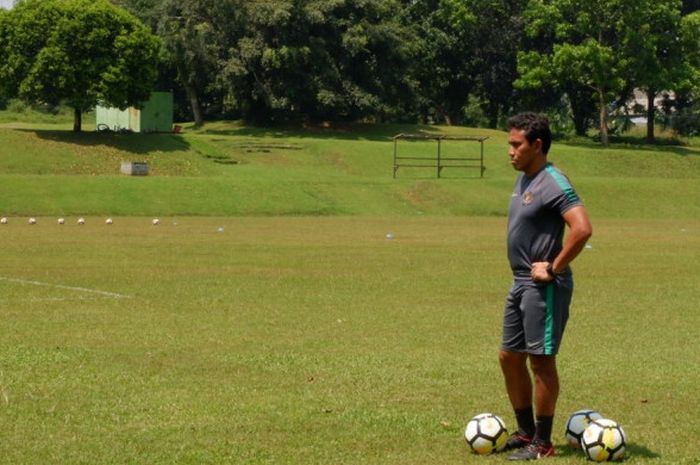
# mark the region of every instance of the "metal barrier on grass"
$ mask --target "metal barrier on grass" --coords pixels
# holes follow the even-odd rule
[[[485,170],[484,161],[484,141],[488,139],[488,136],[452,136],[405,134],[401,133],[393,137],[394,142],[393,165],[393,177],[396,178],[397,171],[401,167],[424,168],[431,168],[436,170],[437,179],[441,177],[441,173],[444,168],[475,168],[479,169],[479,174],[482,178]],[[479,142],[480,146],[479,156],[467,157],[444,156],[442,152],[442,144],[447,141],[472,141]],[[398,144],[399,140],[414,141],[428,141],[433,140],[437,142],[437,150],[435,155],[399,155],[398,150]]]

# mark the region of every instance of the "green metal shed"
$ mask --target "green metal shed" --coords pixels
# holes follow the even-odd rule
[[[98,129],[107,128],[113,131],[128,130],[135,132],[171,132],[173,124],[173,97],[171,92],[152,92],[148,101],[142,103],[140,109],[136,107],[130,107],[124,110],[113,107],[105,107],[98,105],[96,109],[96,124]]]

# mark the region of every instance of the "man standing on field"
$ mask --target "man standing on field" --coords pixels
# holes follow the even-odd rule
[[[533,113],[522,113],[508,119],[510,155],[512,167],[522,172],[516,181],[509,209],[507,242],[509,260],[513,274],[513,285],[506,300],[503,323],[503,339],[499,358],[509,398],[515,413],[519,429],[509,437],[506,449],[519,449],[507,458],[511,460],[531,460],[555,455],[551,440],[552,425],[559,389],[556,356],[568,317],[573,288],[572,274],[569,265],[584,247],[593,231],[585,208],[566,176],[546,160],[551,143],[551,134],[547,117]],[[565,225],[570,229],[564,241]],[[534,378],[534,393],[531,372]]]

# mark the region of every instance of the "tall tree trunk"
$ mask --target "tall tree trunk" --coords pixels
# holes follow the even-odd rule
[[[606,103],[604,90],[602,89],[598,89],[600,113],[600,133],[601,143],[605,146],[609,146],[608,121],[607,123],[608,118],[607,101]]]
[[[192,110],[195,126],[202,126],[204,122],[201,107],[200,101],[198,95],[196,91],[192,86],[186,85],[185,88]]]
[[[74,108],[74,118],[73,131],[76,132],[81,132],[82,120],[82,113],[80,109],[78,108]]]
[[[488,104],[487,115],[489,122],[489,128],[496,129],[498,124],[499,109],[498,104],[491,99]]]
[[[575,86],[571,86],[564,90],[568,98],[572,113],[572,117],[575,129],[576,135],[581,136],[585,136],[588,130],[591,119],[591,104],[596,105],[591,102],[590,91],[588,88],[582,88]]]
[[[647,128],[647,132],[646,139],[649,144],[653,144],[655,141],[654,128],[655,130],[655,111],[654,100],[657,93],[651,89],[647,89],[647,97],[648,101],[646,115],[647,122],[646,124]]]
[[[588,128],[586,118],[586,116],[581,114],[580,112],[572,111],[575,130],[575,134],[578,136],[585,136]]]
[[[443,118],[444,116],[444,121],[446,125],[451,126],[453,125],[452,120],[452,119],[449,113],[444,113]]]
[[[452,120],[448,110],[442,105],[440,104],[436,104],[435,106],[435,110],[438,116],[443,120],[446,125],[451,126],[452,124]]]

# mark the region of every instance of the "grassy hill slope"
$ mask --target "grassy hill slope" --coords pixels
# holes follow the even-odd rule
[[[198,130],[186,125],[182,134],[103,134],[90,131],[74,135],[66,124],[0,123],[0,216],[87,215],[231,216],[242,215],[459,215],[504,216],[515,175],[508,162],[505,132],[453,127],[382,125],[334,129],[255,129],[232,122],[211,123]],[[594,216],[616,218],[694,218],[700,216],[700,147],[655,147],[620,145],[607,148],[585,143],[554,143],[550,159],[567,172]],[[485,143],[485,176],[479,179],[478,169],[444,169],[442,179],[436,179],[433,169],[400,168],[396,179],[392,178],[393,135],[402,132],[490,136]],[[477,142],[451,142],[443,144],[443,156],[478,156]],[[121,161],[148,161],[152,173],[147,177],[130,177],[119,174]],[[401,142],[398,150],[403,154],[434,154],[436,144]]]

